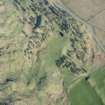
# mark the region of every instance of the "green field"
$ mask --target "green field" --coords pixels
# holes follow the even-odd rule
[[[71,89],[69,98],[70,98],[72,105],[103,105],[103,103],[102,103],[100,98],[98,96],[95,91],[90,85],[91,84],[87,84],[89,83],[84,80],[82,80],[78,83]]]
[[[99,95],[102,99],[105,104],[105,68],[101,68],[95,71],[95,72],[91,74],[91,80],[90,80],[93,85],[95,88],[95,89]]]

